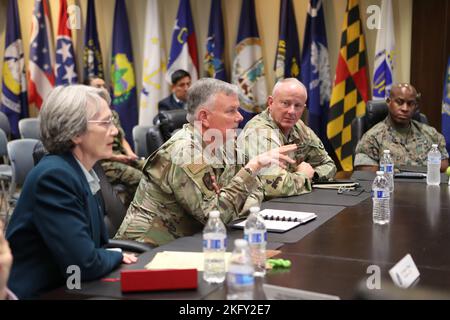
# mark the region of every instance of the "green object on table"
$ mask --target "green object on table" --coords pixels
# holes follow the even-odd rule
[[[291,266],[291,261],[287,259],[268,259],[267,262],[274,268],[290,268]]]

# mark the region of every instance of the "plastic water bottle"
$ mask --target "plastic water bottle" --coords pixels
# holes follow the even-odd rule
[[[440,174],[441,158],[441,154],[438,149],[438,145],[436,144],[432,144],[432,147],[428,154],[427,165],[427,184],[430,185],[439,185],[440,183]]]
[[[388,181],[389,189],[390,193],[394,191],[394,163],[391,156],[390,151],[391,150],[385,150],[384,149],[382,158],[380,160],[380,171],[384,172]]]
[[[204,270],[203,279],[209,283],[222,283],[225,279],[226,272],[225,269],[225,254],[227,242],[226,228],[221,220],[219,211],[210,211],[209,218],[204,228],[203,233]]]
[[[235,239],[235,247],[230,260],[227,277],[227,300],[253,300],[254,284],[254,274],[253,276],[254,269],[247,240],[242,239]]]
[[[390,194],[389,189],[388,182],[383,171],[377,171],[377,175],[372,185],[373,212],[373,222],[376,224],[381,224],[381,225],[389,223],[390,217],[390,203],[389,205],[390,198]]]
[[[248,242],[253,263],[254,267],[254,276],[261,277],[265,275],[266,271],[265,267],[266,259],[266,251],[267,235],[266,228],[264,220],[259,213],[260,209],[259,207],[250,207],[250,213],[246,221],[244,229],[244,239]]]

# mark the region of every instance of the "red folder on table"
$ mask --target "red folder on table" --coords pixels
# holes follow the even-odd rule
[[[196,289],[198,285],[197,276],[197,269],[166,269],[162,270],[125,270],[121,272],[121,288],[122,292],[148,291],[165,290],[190,289]]]

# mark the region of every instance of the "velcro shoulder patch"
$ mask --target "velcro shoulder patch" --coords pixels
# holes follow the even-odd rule
[[[194,164],[196,163],[187,165],[187,169],[193,174],[195,175],[202,171],[203,170],[208,167],[206,164]]]

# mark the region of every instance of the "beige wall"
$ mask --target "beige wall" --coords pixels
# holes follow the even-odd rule
[[[393,0],[397,56],[395,74],[396,81],[410,81],[412,5],[412,0]],[[280,0],[256,0],[256,13],[259,30],[263,43],[264,60],[266,67],[268,85],[269,89],[273,86],[274,78],[273,66],[278,35],[279,12]],[[140,91],[143,46],[142,41],[144,34],[146,0],[126,0],[130,27],[138,87]],[[324,0],[324,6],[331,71],[333,77],[336,65],[340,39],[342,22],[345,10],[346,1],[340,0]],[[108,80],[113,22],[114,0],[95,0],[96,6],[98,32],[106,70]],[[224,20],[226,59],[227,72],[230,74],[231,61],[233,57],[233,49],[236,39],[242,0],[222,0]],[[196,30],[200,62],[205,51],[204,45],[207,33],[210,4],[210,0],[191,0],[191,5]],[[171,33],[178,6],[178,0],[159,0],[165,48],[168,55],[170,47]],[[18,0],[22,35],[24,42],[25,59],[28,60],[30,31],[31,27],[31,15],[33,10],[34,0]],[[306,16],[309,0],[294,0],[295,11],[298,29],[302,47]],[[364,31],[366,39],[370,78],[372,77],[373,60],[377,30],[368,30],[364,24]],[[3,61],[7,0],[0,0],[0,61]],[[84,35],[83,30],[77,30],[73,33],[79,73],[82,69],[82,47]],[[59,7],[59,0],[49,0],[50,4],[53,29],[55,36],[57,30]],[[374,4],[379,5],[382,0],[360,0],[360,8],[361,16],[365,22],[367,6]],[[69,5],[75,3],[81,6],[84,27],[86,15],[87,0],[68,0]],[[32,115],[36,114],[36,110],[31,110]],[[201,64],[201,73],[204,68]]]

